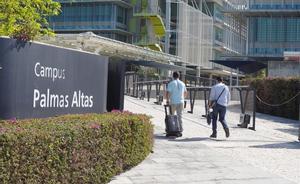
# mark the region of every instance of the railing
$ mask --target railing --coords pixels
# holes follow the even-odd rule
[[[215,84],[216,84],[217,81],[213,79],[203,77],[188,75],[186,75],[184,76],[185,80],[185,84],[188,86],[194,87],[197,86],[211,86]]]

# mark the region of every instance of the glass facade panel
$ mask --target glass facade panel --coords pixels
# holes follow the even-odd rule
[[[269,10],[273,9],[277,10],[288,9],[292,10],[295,9],[300,9],[300,1],[296,0],[292,1],[280,0],[249,0],[249,7],[252,9]]]
[[[220,5],[216,4],[214,4],[215,6],[214,13],[214,17],[216,17],[220,19],[220,20],[224,20],[224,16],[222,12],[222,7]]]
[[[258,18],[257,21],[257,41],[264,42],[267,40],[267,19],[265,18]]]
[[[215,40],[222,42],[224,42],[224,31],[221,29],[217,27],[215,29]]]
[[[249,24],[253,26],[255,24],[258,26],[254,27],[254,32],[256,36],[256,41],[263,42],[296,42],[300,41],[299,39],[300,31],[300,18],[269,18],[263,17],[265,18],[256,18],[254,23]]]
[[[103,3],[95,2],[83,2],[77,3],[62,3],[61,6],[62,11],[59,16],[55,16],[50,18],[50,24],[52,28],[56,31],[64,31],[68,30],[77,31],[81,31],[88,30],[86,31],[95,30],[99,30],[97,31],[106,30],[117,29],[116,25],[119,24],[118,29],[122,30],[127,31],[127,10],[124,8],[112,3],[108,2]]]
[[[117,21],[118,23],[127,24],[127,12],[125,11],[128,11],[124,8],[119,6],[117,8]]]
[[[296,51],[300,50],[300,18],[296,17],[251,17],[249,20],[249,31],[250,35],[249,42],[249,48],[248,53],[251,55],[261,55],[278,56],[282,56],[284,51]]]

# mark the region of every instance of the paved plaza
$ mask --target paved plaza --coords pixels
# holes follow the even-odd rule
[[[164,110],[162,105],[155,105],[153,98],[149,102],[130,97],[125,97],[125,109],[135,113],[143,113],[153,116],[152,121],[155,126],[154,139],[154,147],[153,152],[141,163],[137,166],[122,174],[113,178],[110,184],[147,184],[159,183],[212,184],[287,184],[300,183],[300,144],[297,140],[299,122],[291,120],[258,113],[256,121],[256,131],[237,127],[239,119],[239,112],[238,105],[231,105],[227,114],[227,119],[230,129],[231,136],[227,139],[220,123],[218,123],[218,138],[214,140],[208,138],[211,133],[211,128],[206,123],[206,119],[201,117],[204,112],[204,102],[200,100],[196,102],[193,114],[187,113],[189,106],[185,109],[183,123],[184,128],[183,137],[174,139],[165,137],[164,124]]]

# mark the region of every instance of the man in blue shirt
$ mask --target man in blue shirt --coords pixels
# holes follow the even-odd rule
[[[174,80],[169,83],[168,83],[166,96],[167,102],[167,104],[170,104],[171,108],[171,113],[174,114],[176,110],[177,117],[178,115],[178,119],[182,126],[182,113],[184,106],[184,98],[186,97],[187,93],[186,87],[184,83],[180,80],[179,79],[179,74],[178,72],[174,72],[173,74],[173,78]]]
[[[217,77],[217,79],[218,83],[211,88],[210,96],[209,100],[209,108],[213,108],[212,128],[213,133],[212,134],[210,137],[212,138],[216,138],[217,136],[217,119],[219,115],[219,120],[221,123],[224,129],[227,138],[230,135],[229,130],[227,123],[225,119],[226,111],[227,106],[230,100],[230,92],[228,87],[224,84],[222,79],[221,77]],[[214,101],[214,105],[213,103]]]

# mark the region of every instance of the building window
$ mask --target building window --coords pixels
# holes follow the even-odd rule
[[[125,8],[118,6],[117,7],[117,22],[119,23],[126,24],[127,20],[127,12]]]

